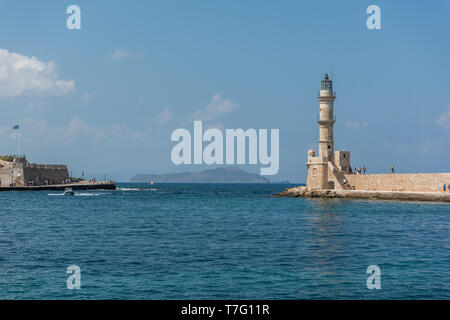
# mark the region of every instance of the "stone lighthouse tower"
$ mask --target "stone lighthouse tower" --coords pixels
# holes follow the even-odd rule
[[[350,152],[346,151],[334,151],[334,135],[333,131],[335,122],[333,111],[333,107],[335,96],[333,91],[332,82],[326,73],[324,78],[321,82],[321,86],[318,98],[320,106],[320,110],[318,122],[319,126],[319,140],[318,153],[317,157],[314,150],[309,150],[307,158],[308,177],[307,178],[307,187],[312,190],[335,189],[345,189],[344,176],[342,175],[350,169]]]
[[[319,157],[325,158],[329,161],[333,162],[334,148],[334,142],[333,129],[335,121],[333,113],[333,107],[335,96],[333,92],[332,82],[329,78],[327,73],[324,78],[321,82],[321,86],[319,95],[318,99],[320,104],[320,113],[318,121],[319,125]]]

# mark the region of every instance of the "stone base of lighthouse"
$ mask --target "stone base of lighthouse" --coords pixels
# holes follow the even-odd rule
[[[348,172],[350,168],[350,151],[335,151],[333,156],[324,157],[318,156],[316,158],[314,150],[310,150],[308,153],[307,169],[308,167],[307,184],[307,188],[311,190],[324,190],[328,189],[337,190],[346,190],[348,187],[345,182],[345,176]]]

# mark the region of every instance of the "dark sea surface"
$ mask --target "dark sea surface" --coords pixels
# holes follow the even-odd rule
[[[75,196],[61,196],[59,192],[0,192],[0,299],[329,299],[450,299],[450,204],[428,203],[288,198],[269,197],[274,193],[284,190],[289,185],[259,184],[228,185],[224,184],[119,184],[117,191],[77,191]],[[365,282],[369,276],[365,271],[370,264],[381,267],[381,290],[369,290]],[[66,284],[68,266],[74,264],[81,268],[81,290],[68,290]]]

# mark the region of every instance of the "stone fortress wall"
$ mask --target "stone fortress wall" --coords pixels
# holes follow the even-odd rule
[[[42,185],[61,184],[66,182],[69,178],[67,166],[63,165],[48,165],[32,164],[23,158],[15,158],[13,162],[4,161],[0,160],[0,186],[4,187],[17,186]]]
[[[396,173],[392,174],[363,174],[359,175],[353,174],[346,174],[345,177],[349,189],[373,191],[395,191],[418,192],[441,192],[444,184],[450,185],[450,173]]]

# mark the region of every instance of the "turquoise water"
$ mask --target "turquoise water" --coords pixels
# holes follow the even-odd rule
[[[288,185],[248,185],[118,184],[118,191],[79,191],[75,197],[65,197],[56,192],[0,192],[0,299],[7,299],[305,299],[450,299],[450,205],[433,203],[277,198],[268,195],[284,190]],[[81,290],[70,290],[66,288],[67,267],[73,263],[81,268]],[[366,285],[368,265],[378,265],[381,269],[381,290],[369,290]]]

